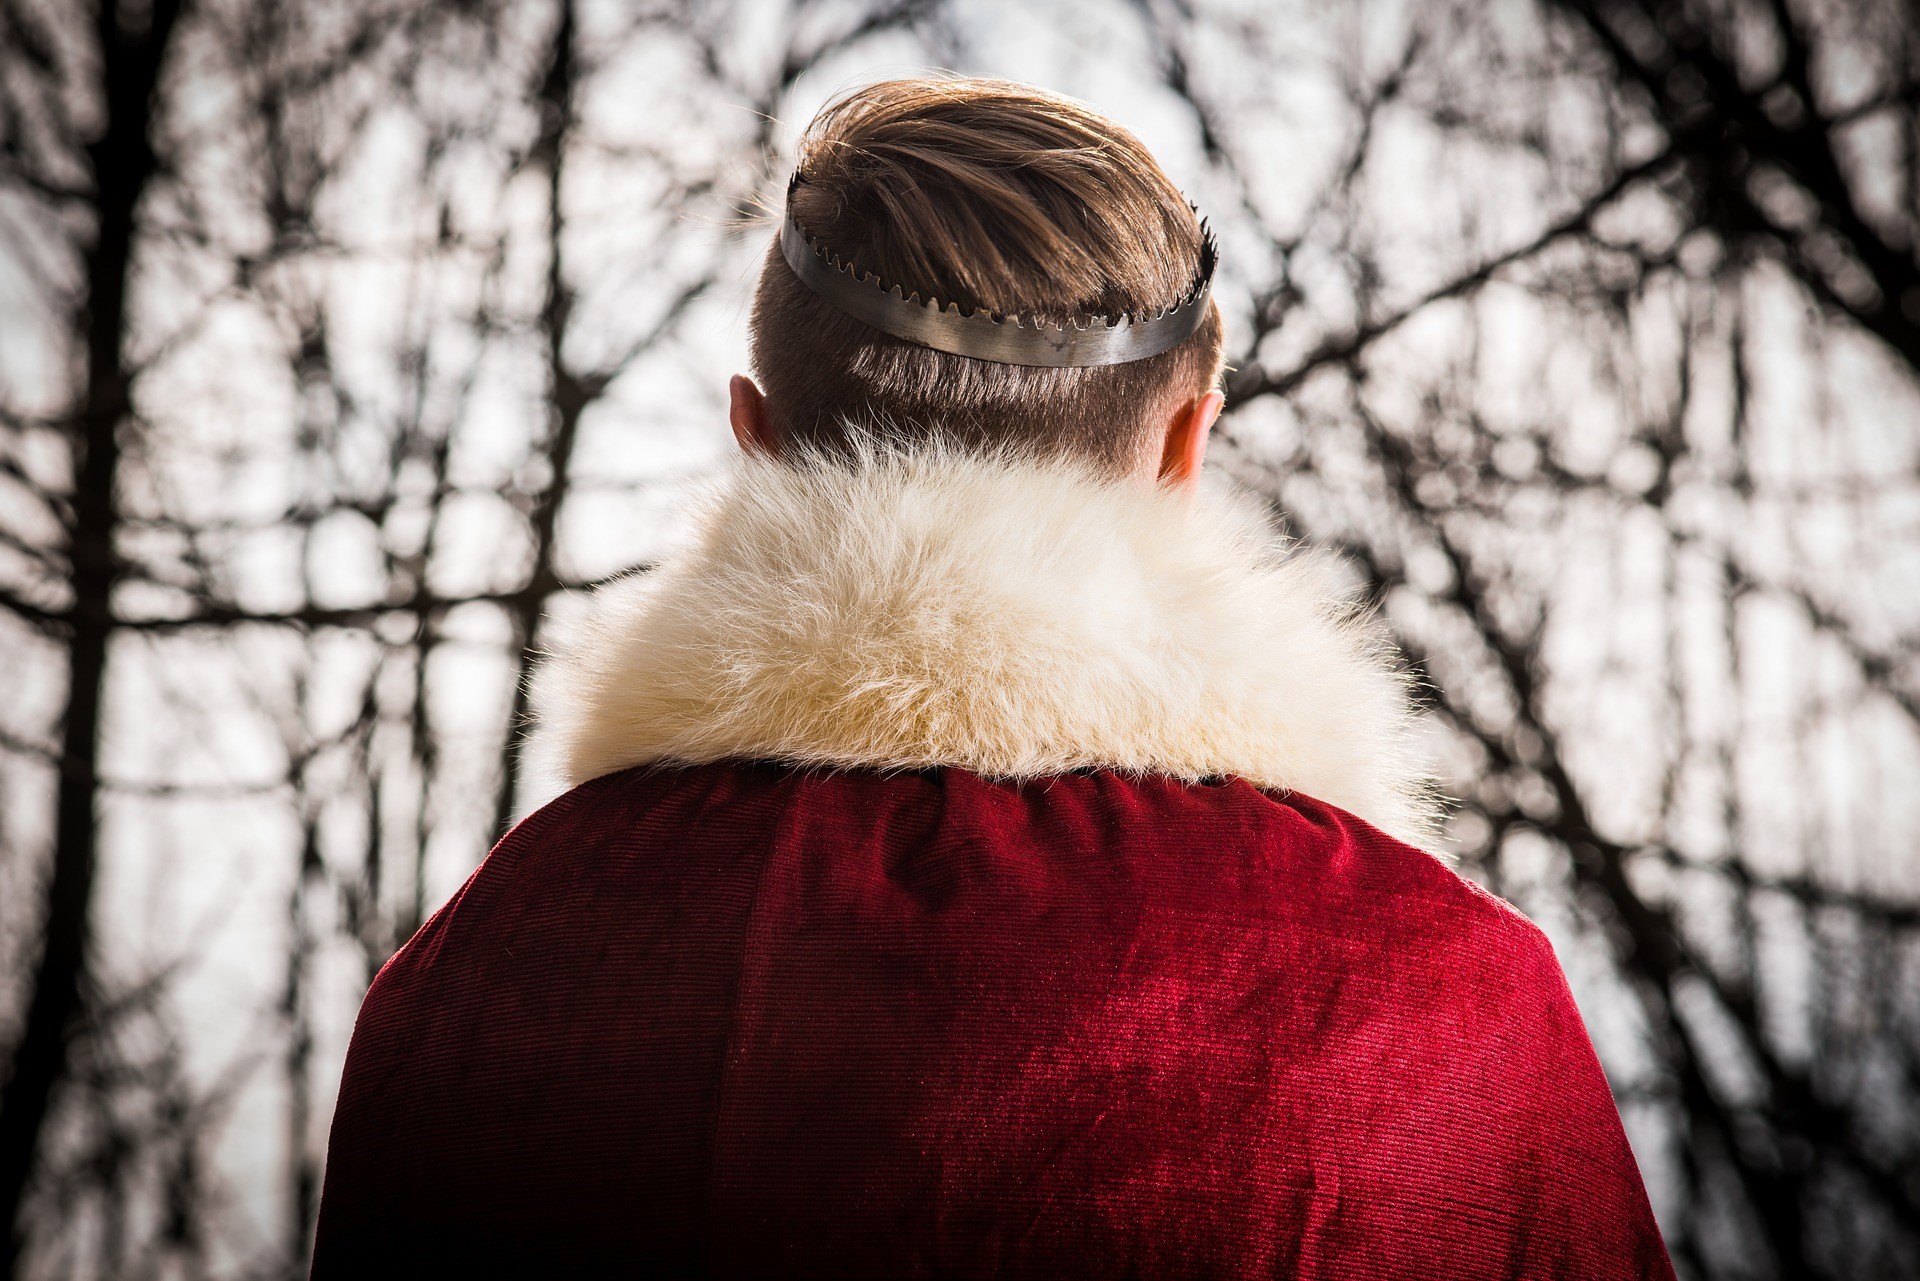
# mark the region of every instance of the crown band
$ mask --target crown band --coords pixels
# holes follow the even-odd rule
[[[958,304],[907,293],[829,252],[802,229],[793,210],[793,191],[805,178],[797,171],[789,183],[780,236],[781,253],[798,280],[831,305],[882,332],[925,347],[984,361],[1039,367],[1083,367],[1112,365],[1148,358],[1174,348],[1196,333],[1206,315],[1218,250],[1212,232],[1202,218],[1200,262],[1193,285],[1174,307],[1145,315],[1097,316],[1066,324],[1014,317],[996,321],[984,307],[965,312]]]

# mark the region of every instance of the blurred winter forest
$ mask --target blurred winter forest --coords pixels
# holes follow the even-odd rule
[[[672,547],[678,499],[726,458],[725,376],[744,365],[744,309],[799,128],[836,91],[933,66],[1031,80],[1091,101],[1137,131],[1219,227],[1233,372],[1211,467],[1270,497],[1277,522],[1341,553],[1424,677],[1433,753],[1455,805],[1446,852],[1553,936],[1606,1065],[1677,1264],[1688,1278],[1920,1276],[1920,10],[1904,0],[1146,0],[1041,4],[929,0],[0,0],[0,1221],[0,1276],[282,1277],[304,1273],[338,1068],[368,978],[551,785],[519,759],[532,657],[562,643],[583,591]]]

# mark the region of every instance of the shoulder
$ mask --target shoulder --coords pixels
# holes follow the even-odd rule
[[[1122,931],[1148,920],[1159,931],[1193,929],[1196,949],[1230,936],[1242,947],[1294,969],[1366,968],[1378,983],[1417,992],[1431,1005],[1465,997],[1478,1006],[1561,983],[1550,945],[1525,917],[1430,854],[1314,797],[1260,789],[1238,778],[1203,784],[1096,769],[1010,784],[951,768],[903,771],[819,770],[738,761],[629,770],[580,785],[522,822],[383,972],[375,990],[415,986],[431,971],[509,965],[505,950],[522,942],[555,962],[580,941],[646,918],[661,899],[736,904],[755,899],[764,870],[882,898],[933,882],[954,905],[991,899],[1008,909]]]
[[[1125,819],[1117,838],[1152,859],[1167,880],[1255,918],[1316,919],[1354,941],[1391,938],[1440,950],[1489,952],[1505,960],[1551,958],[1551,948],[1537,927],[1511,905],[1457,871],[1443,857],[1399,839],[1354,814],[1303,793],[1263,789],[1236,778],[1196,786],[1171,780],[1100,774],[1045,793],[1052,807],[1109,813]]]
[[[671,905],[693,901],[734,902],[751,892],[756,842],[784,805],[785,772],[768,764],[736,763],[683,769],[643,767],[591,780],[568,791],[524,818],[496,844],[463,884],[384,965],[371,984],[360,1018],[363,1025],[389,1016],[403,1023],[417,1016],[420,1006],[444,1006],[454,992],[505,991],[563,978],[570,967],[592,968],[612,937],[638,944],[638,933]]]
[[[1498,1052],[1509,1031],[1576,1032],[1586,1041],[1552,945],[1537,926],[1511,905],[1461,874],[1440,857],[1396,838],[1342,809],[1302,794],[1258,789],[1237,779],[1209,787],[1107,776],[1049,789],[1047,804],[1064,822],[1083,821],[1088,812],[1119,818],[1114,835],[1146,883],[1141,905],[1153,935],[1183,942],[1168,953],[1180,964],[1208,967],[1229,953],[1238,978],[1223,975],[1224,991],[1280,984],[1294,995],[1298,1008],[1333,1027],[1362,1019],[1372,1035],[1418,1034],[1417,1043],[1456,1055]]]

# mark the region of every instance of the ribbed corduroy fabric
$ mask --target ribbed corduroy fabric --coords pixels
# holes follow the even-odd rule
[[[581,786],[521,823],[375,979],[356,1027],[334,1123],[314,1267],[320,1279],[459,1272],[652,1277],[1634,1278],[1672,1275],[1609,1090],[1549,944],[1525,918],[1432,859],[1330,806],[1230,779],[1204,785],[1091,770],[1012,785],[951,768],[886,773],[723,762],[629,770]]]

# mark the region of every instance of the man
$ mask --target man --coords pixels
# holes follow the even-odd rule
[[[1409,751],[1406,684],[1373,634],[1269,538],[1258,510],[1198,486],[1222,363],[1211,236],[1136,139],[1081,105],[1006,82],[942,79],[874,84],[834,104],[809,128],[751,315],[755,382],[733,380],[731,421],[743,453],[682,555],[602,594],[587,633],[542,675],[543,730],[575,788],[521,824],[374,981],[358,1023],[336,1115],[314,1266],[319,1277],[463,1267],[542,1275],[988,1277],[1667,1277],[1672,1274],[1606,1084],[1549,944],[1523,917],[1408,843],[1429,830],[1430,796]]]

